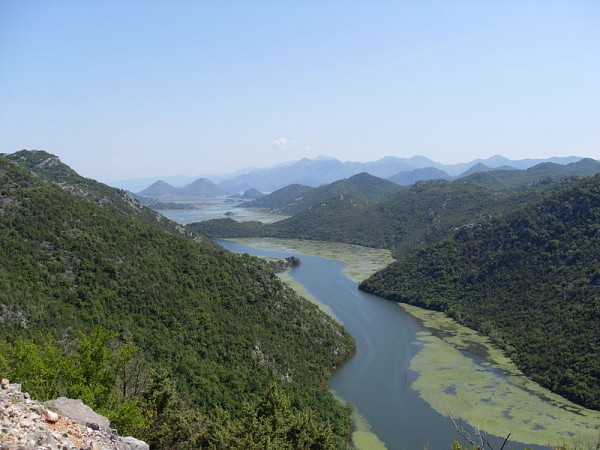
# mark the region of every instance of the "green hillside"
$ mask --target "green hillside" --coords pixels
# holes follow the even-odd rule
[[[330,318],[282,284],[265,262],[246,255],[235,255],[189,233],[180,235],[176,226],[165,219],[151,221],[149,210],[134,203],[132,207],[139,215],[117,200],[131,201],[122,193],[90,180],[83,181],[58,161],[42,153],[20,153],[9,158],[44,175],[35,175],[4,157],[0,157],[0,316],[0,343],[13,343],[22,338],[40,339],[42,335],[53,337],[67,353],[82,332],[90,333],[96,325],[115,333],[119,340],[130,342],[140,349],[147,364],[154,370],[163,370],[166,378],[175,380],[180,394],[194,411],[212,417],[217,408],[233,420],[243,415],[239,403],[246,401],[255,405],[273,382],[288,396],[293,410],[315,410],[317,423],[332,429],[335,445],[342,448],[349,429],[348,413],[325,388],[330,372],[352,354],[353,340]]]
[[[359,288],[389,299],[443,311],[460,322],[489,335],[533,380],[578,403],[591,408],[600,409],[600,261],[598,257],[600,246],[600,175],[581,180],[544,200],[483,224],[464,224],[453,238],[428,247],[401,259],[364,281]]]

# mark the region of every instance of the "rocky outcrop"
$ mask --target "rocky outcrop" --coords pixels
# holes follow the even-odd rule
[[[111,430],[108,419],[97,414],[79,400],[73,400],[62,398],[43,404],[31,399],[27,393],[22,393],[20,384],[10,384],[7,379],[2,379],[0,385],[0,448],[7,450],[123,450],[149,450],[149,445],[132,437],[120,437],[115,430]]]
[[[69,399],[64,397],[60,397],[57,399],[45,402],[44,405],[61,415],[78,423],[86,426],[94,430],[110,430],[110,423],[107,418],[98,414],[80,400],[78,399]]]

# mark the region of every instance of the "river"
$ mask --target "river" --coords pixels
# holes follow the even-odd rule
[[[329,383],[331,390],[344,400],[355,405],[356,409],[368,422],[372,431],[385,445],[388,450],[416,450],[425,448],[437,450],[449,449],[453,440],[460,438],[450,420],[432,408],[411,385],[418,375],[410,369],[411,360],[422,348],[423,344],[417,337],[425,330],[421,323],[394,303],[359,291],[356,284],[343,273],[344,263],[327,258],[296,254],[302,261],[302,265],[290,271],[293,279],[302,285],[307,292],[329,308],[355,338],[357,345],[356,355],[334,373]],[[262,249],[227,241],[219,241],[221,245],[234,252],[244,252],[260,256],[284,257],[291,254]],[[470,358],[484,370],[490,370],[477,355],[471,354]],[[503,438],[488,436],[494,448],[500,449]],[[510,448],[514,450],[539,447],[511,442]]]

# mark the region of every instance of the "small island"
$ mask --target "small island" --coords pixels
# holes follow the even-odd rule
[[[275,272],[282,272],[288,269],[300,266],[302,261],[297,257],[293,256],[283,258],[273,259],[268,260],[269,264]]]

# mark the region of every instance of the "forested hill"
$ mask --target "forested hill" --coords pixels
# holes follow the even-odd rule
[[[600,409],[600,225],[600,175],[582,180],[544,200],[483,224],[466,224],[450,239],[424,249],[401,259],[364,281],[359,288],[389,299],[447,312],[451,317],[490,336],[519,366],[532,379],[574,401],[591,408]]]
[[[284,286],[263,261],[246,255],[235,255],[203,240],[197,241],[144,224],[132,216],[99,206],[94,193],[73,195],[58,177],[53,183],[0,156],[0,369],[5,377],[41,388],[60,382],[42,383],[44,374],[63,379],[68,371],[61,355],[73,356],[76,368],[86,367],[75,385],[63,384],[63,391],[78,393],[87,386],[97,387],[92,378],[106,379],[106,370],[121,382],[120,387],[99,383],[97,392],[85,391],[90,404],[124,424],[133,416],[143,439],[155,443],[155,448],[200,448],[199,442],[212,442],[207,448],[220,448],[219,440],[264,438],[264,430],[256,422],[261,416],[281,413],[282,436],[290,423],[302,438],[329,441],[325,448],[342,447],[349,428],[348,414],[326,389],[327,376],[353,352],[353,340],[328,316]],[[136,375],[137,390],[130,388],[131,367],[114,364],[117,375],[102,355],[121,346],[139,348],[141,375]],[[273,405],[255,406],[268,390],[281,410]],[[41,373],[20,367],[36,350],[42,353],[30,365]],[[114,343],[97,351],[89,350],[97,340]],[[93,331],[98,326],[115,336],[115,340],[100,339],[102,332]],[[176,382],[178,396],[169,391],[170,380]],[[141,383],[159,373],[158,383]],[[186,428],[192,435],[182,432],[184,424],[196,424]]]
[[[374,202],[382,200],[399,191],[400,187],[392,182],[363,172],[348,178],[343,179],[315,188],[309,188],[299,185],[283,188],[257,200],[241,205],[245,207],[268,207],[271,211],[287,215],[292,215],[309,209],[325,202],[334,197],[352,196],[366,202]]]

